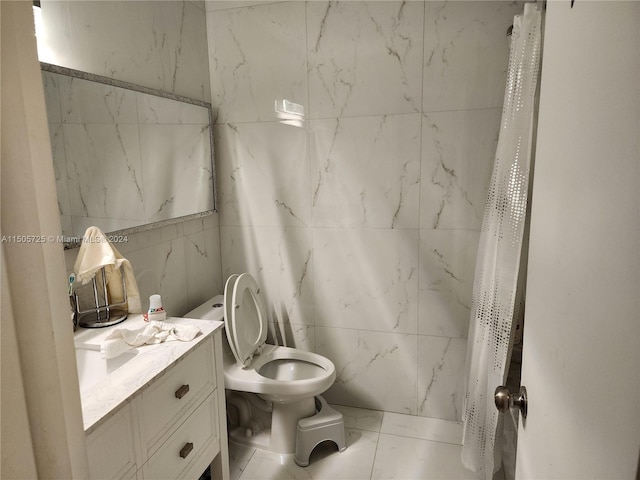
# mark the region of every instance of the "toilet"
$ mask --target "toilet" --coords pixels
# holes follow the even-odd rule
[[[225,285],[224,297],[218,295],[184,316],[191,318],[224,320],[227,340],[224,344],[224,371],[230,438],[237,443],[280,453],[294,453],[296,449],[296,437],[299,421],[316,415],[316,397],[325,391],[334,383],[336,376],[335,366],[329,359],[317,354],[288,347],[266,344],[268,326],[263,294],[253,277],[247,273],[238,275],[230,275]]]

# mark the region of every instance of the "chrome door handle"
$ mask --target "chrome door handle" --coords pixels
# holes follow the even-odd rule
[[[520,387],[519,394],[515,396],[504,386],[500,386],[496,388],[494,395],[494,400],[497,410],[502,413],[506,412],[511,408],[518,408],[523,418],[527,418],[527,411],[528,403],[526,387],[522,386]]]

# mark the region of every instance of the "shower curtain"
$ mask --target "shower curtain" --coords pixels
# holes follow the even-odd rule
[[[482,478],[490,479],[500,466],[501,438],[501,420],[493,400],[495,388],[505,382],[508,356],[513,334],[513,319],[526,213],[530,162],[534,122],[534,105],[541,53],[541,13],[537,4],[526,4],[523,15],[514,18],[502,119],[495,161],[485,209],[476,262],[466,360],[466,390],[463,409],[464,427],[462,457],[463,464]]]

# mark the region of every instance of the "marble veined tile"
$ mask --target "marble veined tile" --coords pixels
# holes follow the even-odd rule
[[[332,408],[342,413],[345,424],[345,428],[350,428],[370,431],[379,432],[382,424],[384,412],[380,411],[360,408],[337,405],[331,405]]]
[[[58,75],[58,87],[62,119],[63,123],[74,124],[129,124],[136,125],[138,121],[136,102],[136,93],[130,90],[76,78]]]
[[[140,135],[141,156],[144,174],[145,216],[148,221],[157,221],[209,210],[213,208],[213,168],[211,161],[209,129],[207,125],[139,125]]]
[[[74,236],[74,234],[71,217],[67,215],[61,215],[60,217],[61,225],[61,229],[62,235],[67,236]]]
[[[129,252],[135,251],[178,239],[188,234],[184,233],[183,227],[183,223],[175,223],[139,232],[128,235],[127,242],[119,249],[124,256]]]
[[[59,93],[58,86],[58,82],[61,77],[56,74],[44,71],[42,71],[43,86],[45,94],[45,100],[48,122],[50,124],[60,124],[62,121]]]
[[[284,323],[281,319],[280,321],[273,321],[269,323],[267,343],[286,346],[306,351],[315,352],[316,347],[315,336],[315,331],[313,325],[305,325],[288,323]]]
[[[435,229],[479,229],[482,222],[484,207],[494,161],[501,116],[501,109],[483,109],[462,111],[432,113],[424,114],[423,124],[421,186],[420,227]]]
[[[389,412],[384,412],[384,416],[380,430],[381,433],[448,443],[460,445],[462,440],[462,433],[463,427],[462,423],[434,418],[420,417]]]
[[[330,359],[335,364],[337,377],[334,385],[322,395],[330,404],[355,405],[365,408],[411,414],[416,414],[417,336],[412,335],[320,327],[316,326],[316,347],[318,353]]]
[[[207,16],[212,103],[218,110],[217,123],[276,120],[275,101],[285,99],[305,106],[307,95],[305,35],[305,2],[285,2],[222,10],[208,10]]]
[[[216,150],[218,196],[221,213],[221,225],[287,226],[308,226],[310,221],[309,166],[307,147],[307,135],[306,130],[274,122],[216,125],[214,129]]]
[[[307,3],[307,44],[309,60],[309,98],[312,118],[317,118],[419,112],[421,107],[423,12],[423,2],[349,2],[333,2],[316,1]]]
[[[65,144],[67,175],[69,179],[69,193],[71,209],[71,215],[131,220],[144,220],[143,191],[143,183],[141,171],[140,148],[138,137],[138,127],[130,125],[85,125],[63,124]]]
[[[191,234],[184,237],[185,259],[185,266],[188,273],[186,281],[189,305],[195,308],[216,294],[222,294],[224,286],[222,283],[219,228],[214,228]]]
[[[421,120],[420,114],[406,114],[365,117],[318,120],[313,121],[310,135],[312,171],[312,192],[313,224],[317,227],[369,227],[388,228],[417,227],[419,220],[419,199]]]
[[[385,434],[380,434],[373,471],[371,479],[426,479],[453,480],[476,479],[475,474],[465,468],[462,464],[460,457],[462,446]]]
[[[419,333],[423,335],[443,336],[461,338],[466,338],[468,331],[477,247],[480,232],[468,230],[420,230],[419,316]]]
[[[513,16],[521,13],[523,2],[489,1],[426,1],[425,6],[424,66],[423,112],[498,107],[502,107],[508,62],[509,48],[509,39],[506,35],[508,27],[513,24]]]
[[[247,272],[253,276],[265,293],[266,306],[270,320],[301,325],[314,325],[313,261],[311,232],[306,229],[290,227],[245,227],[221,226],[221,242],[223,281],[225,282],[229,275]]]
[[[311,454],[309,467],[301,467],[295,464],[294,454],[276,454],[262,450],[257,450],[240,476],[240,480],[263,480],[267,479],[290,480],[322,480],[326,479],[347,480],[369,479],[372,471],[378,437],[378,433],[357,430],[345,429],[347,449],[339,453],[335,444],[321,445]]]
[[[419,336],[418,338],[418,415],[446,420],[460,421],[464,386],[464,372],[467,340],[443,337]]]
[[[139,123],[144,124],[186,124],[209,125],[208,109],[202,106],[181,102],[166,98],[142,93],[136,93],[136,98]]]
[[[182,223],[184,235],[188,235],[205,230],[211,229],[219,227],[219,214],[215,212],[209,215],[200,217],[186,221]]]
[[[51,42],[39,45],[40,60],[129,82],[206,101],[210,101],[210,95],[206,35],[206,20],[202,9],[192,3],[179,1],[135,2],[91,1],[87,2],[43,2],[42,13],[45,29]]]
[[[161,294],[163,306],[167,312],[167,316],[181,316],[190,310],[187,298],[187,290],[184,245],[184,239],[180,238],[172,241],[158,244],[148,248],[145,248],[126,254],[133,268],[140,293],[143,310],[148,308],[150,294]]]
[[[70,209],[68,179],[66,165],[66,157],[65,153],[63,128],[61,124],[49,124],[49,132],[52,150],[53,165],[56,183],[58,206],[60,214],[70,216]]]
[[[135,227],[140,225],[140,221],[136,220],[129,220],[106,218],[87,216],[71,216],[71,231],[69,235],[80,237],[82,237],[88,228],[92,226],[99,226],[101,230],[105,233],[113,232],[119,230]],[[114,245],[120,250],[121,244]]]
[[[320,229],[316,228],[314,232],[315,296],[318,300],[316,307],[316,325],[400,333],[417,333],[418,257],[418,231],[413,229],[392,230],[388,229],[353,230]]]
[[[204,11],[206,10],[206,7],[205,0],[185,0],[187,1],[193,5]]]
[[[230,441],[228,447],[229,449],[229,456],[230,478],[232,480],[238,480],[257,449],[256,448],[243,446]]]
[[[250,7],[259,5],[264,4],[277,3],[283,0],[205,0],[205,7],[207,11],[214,10],[221,10],[233,8],[239,8]]]

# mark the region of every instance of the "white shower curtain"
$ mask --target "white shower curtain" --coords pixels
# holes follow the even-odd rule
[[[491,479],[500,464],[501,419],[494,404],[494,390],[506,380],[507,359],[512,338],[512,328],[526,212],[534,114],[534,102],[539,69],[541,48],[541,12],[536,4],[525,4],[524,15],[515,17],[511,39],[510,56],[500,132],[493,172],[484,213],[476,263],[466,361],[466,390],[463,412],[464,427],[462,457],[465,467],[477,473],[480,478]]]

